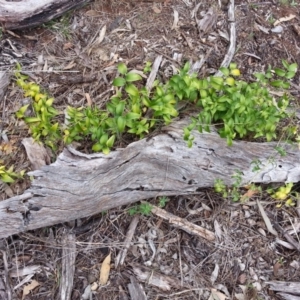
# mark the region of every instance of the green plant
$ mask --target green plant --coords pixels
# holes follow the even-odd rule
[[[14,172],[13,167],[12,165],[8,170],[4,165],[0,165],[0,179],[2,182],[9,183],[13,183],[16,179],[23,178],[25,172],[24,170],[18,173]]]
[[[283,157],[287,155],[286,151],[283,147],[279,146],[275,146],[275,150],[279,153],[279,155]]]
[[[252,161],[251,164],[252,166],[253,164],[252,172],[257,172],[261,170],[261,164],[262,164],[260,160],[258,159],[256,159]]]
[[[152,63],[148,61],[147,61],[145,66],[143,70],[143,71],[145,74],[150,72],[151,70]]]
[[[276,127],[280,120],[288,116],[286,109],[289,103],[289,95],[285,93],[275,101],[274,96],[270,94],[268,87],[270,86],[282,89],[288,89],[290,85],[288,80],[294,77],[297,70],[297,64],[289,64],[283,60],[285,70],[277,68],[273,70],[269,67],[266,73],[258,73],[254,74],[257,80],[251,84],[241,80],[237,80],[231,76],[239,77],[239,71],[236,67],[236,64],[230,64],[230,68],[220,68],[224,76],[218,77],[210,77],[202,80],[196,79],[192,80],[190,85],[196,86],[200,94],[200,98],[196,104],[202,108],[202,110],[197,117],[193,117],[190,125],[184,129],[184,139],[188,141],[188,146],[193,145],[190,141],[192,138],[191,132],[194,128],[198,128],[201,133],[204,130],[209,131],[209,125],[213,122],[217,124],[220,136],[227,139],[228,145],[232,145],[233,139],[247,136],[255,138],[264,137],[269,141],[276,138]],[[274,75],[278,77],[273,80]]]
[[[57,19],[52,20],[42,25],[45,27],[56,32],[60,32],[63,36],[64,38],[68,40],[71,38],[70,23],[71,17],[71,13],[69,12]]]
[[[269,189],[268,191],[273,199],[281,201],[278,205],[277,203],[277,207],[281,207],[283,202],[284,201],[285,201],[285,205],[289,207],[295,205],[295,201],[294,200],[299,198],[299,194],[296,192],[292,193],[293,183],[288,183],[284,185],[286,186],[279,187],[275,192],[273,189]]]
[[[224,198],[228,198],[228,197],[232,199],[232,201],[236,202],[240,200],[241,199],[241,195],[239,190],[241,186],[242,182],[242,172],[238,170],[236,170],[236,172],[231,176],[234,180],[234,181],[231,188],[227,187],[222,179],[216,179],[214,183],[214,188],[215,192],[222,194],[223,199]]]
[[[300,3],[298,3],[294,0],[292,0],[290,4],[290,6],[296,6]]]
[[[158,206],[162,208],[166,206],[167,202],[171,201],[170,200],[168,197],[164,196],[159,198],[159,202]]]
[[[280,4],[283,5],[296,6],[299,4],[294,0],[279,0]]]
[[[113,85],[116,89],[116,93],[106,105],[106,111],[100,111],[97,107],[79,108],[75,108],[69,107],[67,111],[68,119],[68,127],[65,131],[65,135],[64,139],[67,144],[75,140],[79,140],[86,136],[90,137],[96,143],[92,146],[94,151],[101,151],[107,154],[113,145],[116,138],[120,139],[122,134],[126,132],[140,137],[141,139],[155,125],[160,122],[168,124],[172,121],[170,120],[179,114],[175,108],[176,101],[173,94],[167,92],[164,86],[157,84],[156,88],[150,97],[149,93],[145,87],[139,89],[133,82],[139,81],[143,78],[139,74],[132,72],[128,72],[126,65],[122,63],[118,65],[118,71],[120,75],[113,80]]]
[[[227,198],[228,195],[227,190],[227,186],[225,185],[223,180],[221,179],[216,179],[214,183],[214,188],[215,192],[222,194],[223,199],[224,198]]]
[[[30,104],[23,106],[16,114],[17,118],[23,119],[28,126],[33,138],[38,141],[42,139],[48,146],[55,150],[58,142],[61,138],[61,134],[58,122],[54,122],[54,118],[59,114],[53,107],[54,98],[51,97],[41,90],[40,86],[33,82],[28,82],[28,77],[21,74],[20,70],[21,68],[19,64],[15,73],[17,85],[24,91],[24,97],[30,97],[33,101],[32,105],[33,111],[33,116],[27,116],[27,112]]]
[[[101,110],[97,107],[76,108],[68,107],[66,120],[67,124],[62,131],[55,119],[57,112],[52,106],[53,98],[48,97],[46,93],[41,93],[38,85],[32,82],[27,82],[27,76],[21,75],[19,66],[16,75],[18,85],[25,91],[25,95],[33,98],[34,117],[26,117],[27,106],[22,107],[17,113],[18,118],[23,118],[28,125],[33,136],[37,140],[42,138],[53,149],[64,130],[64,142],[67,144],[87,138],[93,141],[92,151],[101,151],[107,155],[113,146],[116,139],[120,139],[125,132],[142,138],[156,126],[166,125],[179,115],[179,102],[184,102],[201,110],[197,116],[191,118],[191,123],[184,130],[184,139],[191,148],[194,138],[191,132],[196,128],[200,131],[209,131],[212,123],[216,125],[221,136],[227,139],[228,146],[232,144],[234,138],[253,137],[264,137],[269,141],[276,138],[276,126],[281,119],[287,116],[286,109],[289,103],[289,95],[285,93],[275,101],[274,97],[269,93],[269,86],[281,89],[287,89],[290,83],[286,81],[292,78],[297,70],[297,65],[283,61],[284,70],[277,68],[273,70],[269,67],[266,74],[260,73],[255,74],[257,81],[250,83],[235,79],[241,73],[235,64],[230,64],[229,68],[221,68],[222,76],[211,76],[201,79],[197,78],[196,74],[190,75],[188,63],[164,84],[156,80],[152,92],[148,91],[141,82],[142,78],[140,74],[128,70],[124,62],[118,65],[119,75],[112,81],[116,92],[106,104],[106,110]],[[298,129],[294,126],[288,133],[296,135]]]
[[[242,172],[238,170],[235,171],[237,172],[233,174],[232,177],[234,180],[234,182],[231,189],[230,189],[228,193],[231,197],[234,202],[240,201],[241,195],[239,191],[239,190],[241,186],[242,180]]]
[[[254,10],[258,8],[258,5],[253,3],[254,4],[251,3],[249,4],[250,8]]]
[[[268,20],[268,21],[272,26],[276,20],[272,14],[270,14]]]
[[[140,214],[147,216],[149,216],[151,212],[152,208],[152,206],[148,203],[142,203],[138,205],[136,205],[132,207],[128,210],[129,215],[133,215]]]

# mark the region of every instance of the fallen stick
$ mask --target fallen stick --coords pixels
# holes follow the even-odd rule
[[[162,219],[166,220],[175,227],[183,230],[188,233],[199,237],[204,238],[210,241],[214,241],[215,239],[215,234],[212,232],[204,228],[194,224],[180,217],[174,215],[162,209],[152,205],[152,209],[151,212],[157,216],[162,218]]]

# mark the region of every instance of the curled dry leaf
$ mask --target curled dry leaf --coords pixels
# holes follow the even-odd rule
[[[281,18],[275,21],[273,25],[276,26],[282,22],[290,21],[291,20],[295,18],[296,16],[297,15],[290,14],[289,16]]]
[[[109,277],[110,272],[111,254],[110,252],[109,254],[104,260],[101,266],[100,273],[99,284],[102,285],[106,285]]]
[[[94,43],[94,45],[98,46],[98,45],[102,44],[101,43],[104,39],[106,32],[106,25],[104,25],[101,30],[99,36]]]
[[[41,284],[38,284],[40,283],[35,280],[32,280],[30,284],[25,286],[24,285],[23,291],[22,300],[34,289]]]
[[[154,3],[152,7],[153,11],[157,14],[160,14],[162,10],[155,4]]]
[[[227,299],[227,296],[221,292],[220,292],[216,289],[211,289],[211,294],[208,300],[223,300]]]
[[[251,197],[259,192],[259,189],[249,189],[246,193],[241,196],[240,201],[246,201],[251,198]]]

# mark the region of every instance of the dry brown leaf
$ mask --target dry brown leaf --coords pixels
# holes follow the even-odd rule
[[[101,44],[101,43],[104,39],[106,32],[106,25],[104,25],[101,29],[99,36],[94,43],[94,47],[96,44],[97,46]]]
[[[85,98],[86,96],[88,106],[92,106],[92,101],[90,96],[89,93],[85,93]]]
[[[73,46],[74,48],[74,44],[69,42],[68,42],[64,44],[63,49],[63,50],[67,50],[72,48]]]
[[[241,196],[240,200],[243,201],[250,199],[251,197],[259,192],[259,189],[249,189],[246,193]]]
[[[90,17],[94,17],[99,15],[100,14],[96,12],[98,11],[92,10],[88,10],[85,14],[85,15]]]
[[[30,284],[25,286],[24,285],[23,291],[22,300],[34,289],[41,284],[38,284],[40,283],[35,280],[32,280]]]
[[[208,300],[224,300],[228,298],[226,295],[218,291],[216,290],[218,289],[211,289],[211,294]]]
[[[68,65],[63,68],[63,70],[67,70],[71,69],[76,66],[76,63],[73,61],[71,61]]]
[[[296,15],[290,14],[289,16],[285,17],[283,17],[279,19],[274,22],[273,26],[276,26],[282,22],[285,22],[293,19],[297,16]]]
[[[273,272],[274,276],[278,276],[279,272],[280,267],[281,269],[282,264],[280,262],[276,262],[274,266],[273,267]]]
[[[14,146],[14,142],[12,141],[10,141],[7,143],[4,142],[0,144],[0,151],[4,153],[2,154],[11,154],[15,149],[16,151],[16,148],[18,147]]]
[[[100,273],[99,284],[102,285],[106,285],[109,277],[110,272],[111,254],[110,252],[109,254],[104,260],[101,266]]]
[[[300,26],[296,24],[293,25],[293,30],[295,31],[298,36],[300,36]]]
[[[238,279],[239,283],[244,284],[246,283],[247,279],[247,275],[244,273],[243,273],[239,275]]]
[[[159,8],[158,8],[156,4],[153,4],[152,9],[156,14],[160,14],[162,10]]]

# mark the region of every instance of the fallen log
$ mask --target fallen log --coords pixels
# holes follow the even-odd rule
[[[164,129],[164,133],[151,138],[138,141],[131,144],[126,148],[113,151],[109,155],[97,154],[86,155],[70,148],[63,151],[58,157],[56,162],[41,169],[30,173],[34,178],[32,185],[23,195],[10,198],[0,203],[0,239],[23,231],[35,229],[93,215],[106,210],[153,197],[191,194],[196,193],[202,188],[213,186],[216,179],[222,179],[226,185],[231,185],[234,181],[233,175],[240,171],[243,184],[251,182],[298,182],[300,178],[300,153],[297,146],[288,144],[284,145],[287,156],[281,157],[275,149],[276,143],[253,143],[241,141],[235,141],[230,148],[224,139],[220,138],[217,133],[194,133],[195,137],[193,148],[188,148],[182,138],[185,120],[181,120]],[[260,160],[259,171],[254,170],[253,162]]]
[[[84,5],[92,0],[78,0],[74,1],[64,0],[23,0],[16,2],[9,2],[5,0],[0,0],[0,24],[6,29],[23,29],[38,26],[62,15],[68,11]]]

